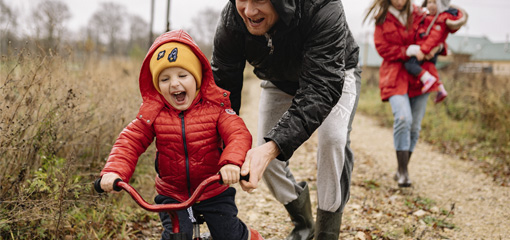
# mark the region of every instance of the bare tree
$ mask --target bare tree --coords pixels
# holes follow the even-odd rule
[[[32,14],[38,37],[44,39],[45,47],[56,48],[62,37],[62,34],[65,30],[64,23],[71,18],[71,14],[67,5],[59,0],[43,0],[32,10]]]
[[[220,11],[212,8],[208,7],[199,12],[195,17],[193,17],[191,21],[193,25],[191,29],[188,30],[190,34],[196,42],[204,46],[212,46],[213,39],[217,24],[220,15]]]
[[[4,0],[0,0],[0,31],[3,32],[7,30],[9,30],[17,25],[17,19],[16,19],[14,11],[6,4]]]
[[[191,21],[193,25],[188,31],[195,41],[199,45],[201,49],[208,58],[212,55],[212,50],[213,40],[218,20],[221,12],[210,7],[207,7],[199,12],[196,16],[193,17]]]
[[[138,15],[132,14],[134,15],[130,15],[129,24],[130,24],[128,50],[132,50],[136,49],[141,50],[141,49],[146,50],[147,42],[147,37],[146,37],[149,33],[149,25],[143,18]]]
[[[4,1],[5,0],[0,0],[0,53],[4,54],[8,51],[8,47],[16,38],[15,32],[14,30],[17,25],[17,19],[13,9],[10,8]]]
[[[106,39],[108,46],[108,52],[112,55],[117,53],[116,45],[117,47],[116,41],[119,41],[121,38],[121,33],[124,27],[124,22],[127,12],[124,6],[111,2],[101,4],[99,9],[95,12],[89,22],[90,26],[98,30],[98,40]]]

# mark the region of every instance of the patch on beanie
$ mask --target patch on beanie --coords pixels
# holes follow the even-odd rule
[[[164,57],[166,51],[164,50],[160,52],[159,51],[157,58],[157,60],[159,60]]]
[[[177,56],[178,50],[177,48],[174,48],[171,52],[168,57],[168,61],[171,62],[175,62],[177,60]]]

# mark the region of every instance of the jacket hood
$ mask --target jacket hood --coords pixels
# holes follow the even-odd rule
[[[457,6],[452,5],[451,7],[458,9],[460,12],[461,16],[459,19],[455,20],[448,19],[446,20],[446,24],[450,30],[454,32],[458,30],[467,23],[468,17],[468,13],[463,9]]]
[[[272,4],[276,11],[279,15],[279,17],[283,22],[286,26],[290,26],[293,19],[294,20],[295,19],[297,10],[298,8],[299,0],[271,0]]]
[[[443,12],[447,10],[450,6],[450,0],[437,0],[436,2],[437,8],[437,12],[438,14]]]
[[[139,85],[140,91],[143,101],[138,118],[148,118],[149,122],[153,122],[153,120],[165,105],[170,106],[163,97],[156,89],[153,84],[151,71],[150,70],[150,61],[156,49],[163,44],[170,42],[179,42],[188,45],[200,61],[202,66],[202,83],[200,90],[191,107],[201,100],[206,100],[217,104],[223,107],[230,108],[230,101],[228,100],[229,92],[218,87],[215,83],[210,63],[198,46],[193,40],[190,35],[183,30],[173,30],[160,35],[154,42],[150,48],[142,64],[139,79]]]

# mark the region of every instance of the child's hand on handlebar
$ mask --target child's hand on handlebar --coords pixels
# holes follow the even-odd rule
[[[224,184],[227,185],[234,184],[240,181],[240,167],[236,165],[232,164],[227,164],[221,168],[220,171],[221,176]]]
[[[113,190],[113,185],[115,180],[120,178],[120,176],[115,173],[107,173],[103,175],[101,179],[101,188],[106,192],[112,192]]]

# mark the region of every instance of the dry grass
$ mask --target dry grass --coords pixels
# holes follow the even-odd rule
[[[2,57],[0,75],[0,90],[1,94],[0,109],[0,197],[1,204],[0,215],[0,238],[10,238],[14,236],[21,239],[37,236],[41,238],[59,238],[71,219],[67,214],[73,207],[82,206],[84,202],[96,201],[97,196],[91,194],[89,181],[97,176],[114,141],[123,127],[134,118],[141,101],[137,85],[139,61],[123,59],[93,60],[85,62],[71,61],[72,53],[66,56],[56,55],[39,55],[28,48],[12,49],[12,54]]]

